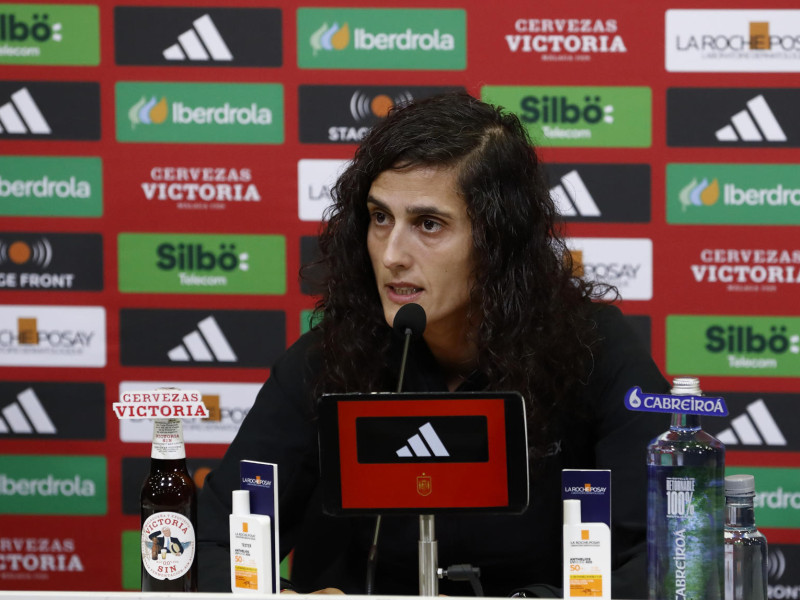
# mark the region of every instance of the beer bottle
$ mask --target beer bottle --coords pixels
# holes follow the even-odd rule
[[[141,505],[141,546],[142,552],[141,591],[146,592],[197,592],[196,528],[197,516],[196,488],[187,471],[183,438],[182,423],[180,419],[160,419],[154,422],[150,472],[143,484],[140,497]]]

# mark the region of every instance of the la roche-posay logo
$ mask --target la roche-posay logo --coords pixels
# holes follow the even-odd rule
[[[249,412],[261,387],[261,383],[189,382],[180,382],[181,389],[198,390],[209,413],[208,419],[186,419],[183,423],[184,438],[185,442],[228,444],[233,440],[242,422]],[[152,438],[152,423],[150,419],[119,419],[120,440],[124,442],[149,442]],[[119,387],[120,394],[140,390],[149,390],[175,386],[175,381],[122,381]]]
[[[346,167],[349,161],[342,159],[301,159],[298,163],[298,215],[301,221],[323,221],[326,217],[326,210],[331,207],[333,202],[331,194],[331,190],[339,177]]]
[[[674,72],[800,72],[800,10],[673,9],[666,11],[666,70]]]
[[[652,240],[645,238],[571,238],[566,241],[573,260],[573,266],[575,274],[587,280],[616,287],[624,300],[652,300],[653,279]],[[614,295],[610,292],[605,295],[609,297]]]
[[[84,306],[52,306],[6,305],[0,307],[0,366],[104,367],[106,363],[106,316],[104,307]]]
[[[302,8],[297,10],[298,48],[298,67],[303,68],[355,69],[462,70],[466,67],[466,12],[461,9],[394,9]]]

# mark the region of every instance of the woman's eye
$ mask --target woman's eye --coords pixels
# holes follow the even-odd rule
[[[429,219],[424,219],[422,222],[422,227],[425,231],[429,232],[433,232],[437,231],[441,228],[441,224],[436,221]]]

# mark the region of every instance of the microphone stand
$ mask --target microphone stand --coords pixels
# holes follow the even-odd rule
[[[433,597],[438,596],[438,543],[435,538],[435,534],[434,515],[430,514],[428,515],[420,515],[419,519],[420,527],[420,539],[418,543],[419,553],[419,596]]]
[[[419,561],[419,596],[438,596],[438,543],[435,539],[435,532],[434,515],[420,515],[419,519],[420,529],[420,539],[418,543]],[[405,343],[403,352],[397,393],[401,390],[409,344],[412,332],[409,327],[405,331]],[[380,515],[375,527],[379,527],[380,521]]]

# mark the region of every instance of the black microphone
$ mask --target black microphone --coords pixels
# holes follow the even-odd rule
[[[398,381],[397,392],[401,392],[404,376],[405,367],[411,338],[422,336],[426,326],[426,313],[420,305],[413,303],[402,305],[397,312],[393,321],[393,328],[394,332],[404,338],[404,344]],[[377,560],[377,546],[381,523],[381,516],[377,515],[375,524],[372,543],[368,554],[365,593],[370,596],[374,594],[375,569]]]
[[[419,305],[415,303],[402,305],[397,312],[393,321],[393,329],[395,333],[405,338],[398,381],[397,392],[401,392],[403,382],[406,363],[410,341],[412,337],[418,337],[422,335],[426,326],[426,314],[423,308]]]

